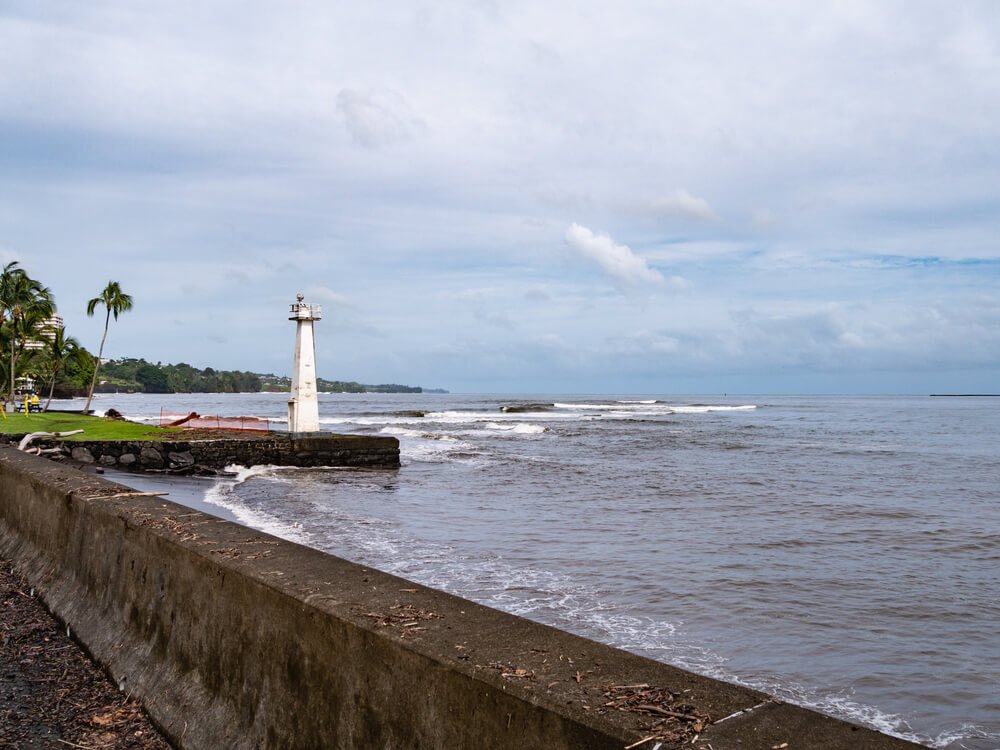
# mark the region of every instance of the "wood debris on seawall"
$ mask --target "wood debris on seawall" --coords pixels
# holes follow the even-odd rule
[[[39,597],[40,592],[16,572],[12,561],[0,558],[0,662],[3,666],[0,711],[0,747],[23,748],[56,747],[100,748],[104,750],[170,750],[170,746],[155,729],[138,702],[118,690],[72,638],[70,626],[62,626],[45,608]]]

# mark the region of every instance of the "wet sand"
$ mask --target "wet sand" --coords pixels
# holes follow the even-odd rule
[[[220,506],[209,503],[204,500],[205,493],[215,483],[222,480],[217,478],[183,477],[160,474],[142,474],[105,470],[103,476],[109,480],[145,492],[163,492],[166,499],[193,509],[198,510],[222,519],[243,525],[230,511]],[[93,467],[88,467],[84,470],[94,471]]]

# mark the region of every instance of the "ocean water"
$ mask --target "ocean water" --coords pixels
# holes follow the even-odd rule
[[[262,530],[668,663],[760,689],[786,700],[941,749],[996,750],[1000,742],[1000,399],[911,397],[505,396],[322,394],[319,402],[325,430],[398,436],[403,466],[397,471],[304,470],[261,467],[240,470],[236,478],[171,482],[171,496]],[[161,410],[275,417],[279,428],[286,408],[281,394],[102,396],[95,406],[153,422]],[[159,480],[129,477],[125,482],[144,487]]]

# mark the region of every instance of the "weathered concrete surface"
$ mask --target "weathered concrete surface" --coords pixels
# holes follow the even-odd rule
[[[44,446],[59,446],[77,462],[112,467],[128,471],[162,471],[184,473],[207,469],[220,470],[233,464],[245,466],[268,465],[315,467],[393,468],[399,466],[399,443],[397,438],[389,436],[324,435],[300,437],[279,433],[269,433],[264,436],[160,441],[66,441],[44,440],[37,443]]]
[[[670,690],[713,722],[761,704],[766,705],[706,727],[696,746],[753,750],[789,743],[789,748],[861,748],[899,750],[913,745],[801,709],[772,703],[760,693],[701,677],[518,618],[154,498],[118,495],[129,489],[67,467],[5,448],[0,449],[0,552],[17,560],[49,605],[126,690],[143,699],[151,715],[179,748],[478,748],[621,749],[649,735],[652,716],[608,709],[606,693],[611,687],[644,684]]]

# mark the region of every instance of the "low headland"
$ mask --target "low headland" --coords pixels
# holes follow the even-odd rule
[[[101,382],[95,390],[102,393],[131,392],[160,393],[226,393],[289,392],[291,384],[290,376],[234,370],[221,370],[210,367],[200,368],[183,362],[176,364],[151,363],[141,358],[123,357],[103,364],[101,370]],[[391,383],[369,384],[347,380],[317,378],[317,389],[322,392],[335,393],[383,393],[392,394],[447,393],[444,389]]]

